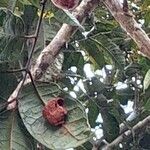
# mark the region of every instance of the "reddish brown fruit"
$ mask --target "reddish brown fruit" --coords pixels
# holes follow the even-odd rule
[[[64,99],[63,99],[59,97],[51,99],[50,99],[46,105],[44,107],[42,113],[44,118],[52,125],[56,126],[61,125],[65,123],[65,120],[64,120],[67,113],[67,111],[65,107],[64,106]]]
[[[76,6],[77,8],[77,6],[79,2],[79,0],[51,0],[55,6],[61,9],[69,10],[73,10]]]

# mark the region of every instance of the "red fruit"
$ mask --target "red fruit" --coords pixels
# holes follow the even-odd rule
[[[61,9],[69,10],[73,10],[76,6],[77,8],[77,6],[79,2],[79,0],[51,0],[55,6]]]
[[[44,107],[42,113],[44,118],[52,125],[56,126],[61,125],[65,123],[65,117],[67,113],[67,111],[65,107],[64,106],[64,99],[63,99],[59,97],[51,99],[50,99],[46,105]]]

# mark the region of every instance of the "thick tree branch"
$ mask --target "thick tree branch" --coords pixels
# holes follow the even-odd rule
[[[43,75],[50,64],[53,63],[54,60],[56,56],[60,51],[62,46],[67,42],[68,42],[70,38],[73,34],[77,27],[66,24],[63,24],[62,26],[54,38],[47,47],[44,48],[44,49],[39,56],[36,62],[36,65],[30,70],[33,72],[31,72],[35,80],[40,79],[42,75]],[[74,16],[80,21],[78,22],[83,22],[85,19],[92,11],[98,4],[99,0],[82,0],[82,1],[78,7],[73,11]]]
[[[131,12],[124,11],[124,7],[122,3],[118,0],[103,0],[103,2],[105,5],[109,10],[116,20],[121,26],[130,36],[136,43],[139,48],[139,51],[143,53],[146,57],[150,58],[150,40],[148,36],[145,32],[135,20]]]
[[[128,130],[119,136],[112,142],[103,148],[103,150],[111,150],[115,147],[125,139],[125,140],[131,137],[132,133],[131,130]],[[141,129],[146,129],[143,127],[147,127],[145,126],[150,125],[150,116],[147,117],[143,120],[137,123],[132,129],[136,134],[137,134],[142,131],[144,131]]]

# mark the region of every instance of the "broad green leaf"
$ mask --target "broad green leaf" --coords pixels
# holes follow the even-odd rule
[[[45,44],[47,45],[51,40],[52,42],[52,40],[55,36],[61,27],[61,24],[58,22],[57,21],[55,18],[53,18],[49,21],[51,22],[49,22],[46,20],[43,21],[43,25],[44,35]]]
[[[149,26],[150,22],[150,10],[147,10],[146,14],[144,15],[145,21],[145,25],[148,26]]]
[[[24,11],[22,17],[23,20],[25,25],[25,31],[28,32],[26,33],[30,35],[31,33],[31,35],[34,34],[36,28],[38,17],[37,13],[38,9],[36,7],[29,5],[25,5],[24,7]]]
[[[75,17],[73,14],[68,11],[64,10],[65,11],[59,10],[55,13],[54,17],[59,21],[63,23],[66,23],[73,26],[77,26],[83,30],[84,30],[84,28],[80,23]]]
[[[21,53],[24,40],[24,39],[18,37],[24,35],[24,25],[23,20],[19,17],[15,15],[10,11],[7,10],[3,8],[1,8],[0,11],[0,18],[2,22],[1,24],[3,27],[2,31],[1,29],[0,32],[0,63],[3,62],[14,62],[14,60],[16,60],[20,59],[22,53]]]
[[[149,69],[146,74],[143,82],[144,90],[148,89],[148,88],[150,85],[150,69]]]
[[[92,41],[88,39],[86,40],[80,41],[80,45],[82,49],[86,51],[89,55],[90,62],[91,61],[94,65],[95,69],[100,69],[104,66],[105,62],[104,56],[102,50]]]
[[[150,98],[149,98],[144,106],[144,109],[148,111],[150,111]]]
[[[6,109],[7,104],[6,106],[6,101],[10,95],[16,87],[18,83],[17,80],[16,76],[12,74],[5,73],[1,73],[1,71],[9,70],[9,67],[11,67],[7,64],[0,64],[0,113],[5,107]]]
[[[8,34],[12,36],[17,35],[15,36],[19,35],[23,35],[24,33],[24,23],[22,19],[14,14],[10,11],[3,8],[0,9],[0,15],[1,13],[4,17],[5,14],[5,19],[3,21],[4,33]]]
[[[17,112],[18,111],[3,111],[5,112],[0,112],[0,149],[3,150],[35,150],[35,142],[30,135],[26,130]]]
[[[105,141],[111,142],[116,138],[118,137],[119,133],[119,123],[115,117],[111,114],[109,112],[109,107],[107,111],[107,109],[103,109],[101,112],[101,114],[103,121],[103,128],[104,138],[107,140]]]
[[[103,120],[103,124],[102,125],[104,137],[106,140],[106,141],[110,142],[114,140],[119,134],[119,123],[117,119],[119,118],[116,119],[116,117],[119,117],[117,116],[121,114],[118,113],[118,110],[112,110],[116,108],[112,107],[111,103],[108,103],[107,99],[106,98],[103,94],[98,94],[98,95],[95,102],[96,102],[100,109],[99,109]]]
[[[42,97],[42,101],[38,98],[37,94],[35,93],[33,88],[31,84],[26,85],[23,89],[20,96],[19,105],[19,111],[22,119],[27,129],[32,136],[37,140],[48,148],[53,149],[65,149],[73,147],[76,147],[84,143],[89,140],[90,136],[90,130],[89,126],[87,122],[87,117],[84,108],[81,103],[80,103],[76,100],[75,100],[70,97],[66,96],[64,97],[65,101],[65,107],[67,108],[68,112],[65,124],[61,126],[56,127],[49,124],[46,121],[42,116],[43,103],[42,102],[43,100],[45,104],[47,101],[53,97],[57,97],[60,96],[61,92],[58,87],[58,85],[50,83],[38,83],[37,86],[38,91],[41,97]]]
[[[123,70],[125,63],[125,58],[123,52],[113,41],[106,36],[101,34],[98,36],[94,39],[95,38],[90,38],[94,43],[95,41],[95,45],[96,44],[104,51],[106,56],[104,57],[108,57],[111,58],[113,62],[116,66],[118,68],[121,70]]]
[[[122,107],[121,107],[119,102],[115,100],[113,100],[113,101],[108,103],[109,109],[109,113],[113,115],[119,123],[123,123],[122,122],[125,118],[125,113]]]

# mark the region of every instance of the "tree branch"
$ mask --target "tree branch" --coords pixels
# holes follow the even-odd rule
[[[116,0],[103,0],[104,5],[107,7],[116,20],[121,26],[130,36],[135,42],[139,48],[139,51],[145,55],[146,57],[150,58],[150,40],[148,36],[145,32],[136,21],[134,18],[132,13],[124,11],[124,7],[122,3],[120,1]]]
[[[53,39],[48,46],[46,46],[39,56],[37,60],[35,65],[31,70],[31,72],[35,80],[40,79],[43,74],[44,74],[46,70],[49,66],[54,60],[57,55],[61,50],[65,43],[69,41],[70,38],[73,34],[77,28],[77,27],[66,24],[63,24],[62,26],[56,35]],[[99,0],[82,0],[82,1],[78,7],[73,11],[73,15],[77,18],[80,23],[83,23],[85,19],[92,11],[98,4],[99,2]]]
[[[104,147],[103,150],[111,150],[115,147],[125,139],[126,139],[130,138],[132,134],[131,130],[128,130],[119,136],[112,142]],[[139,122],[134,126],[133,126],[132,130],[135,131],[133,132],[137,134],[138,133],[142,131],[140,130],[144,131],[142,129],[148,125],[150,124],[150,116],[147,117],[143,120]]]

